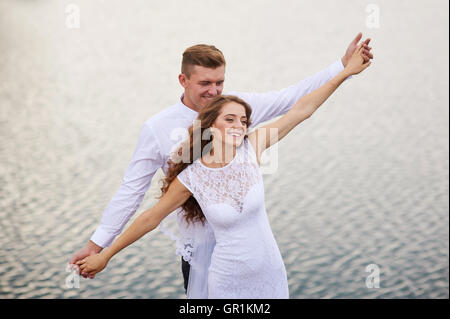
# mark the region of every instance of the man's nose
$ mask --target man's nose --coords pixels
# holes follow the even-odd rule
[[[219,89],[219,87],[215,84],[213,84],[209,87],[208,94],[214,96],[218,95]]]

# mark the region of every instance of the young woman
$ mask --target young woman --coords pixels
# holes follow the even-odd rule
[[[291,130],[314,113],[348,76],[360,73],[370,65],[370,60],[364,64],[361,45],[352,56],[346,67],[335,77],[316,90],[304,96],[283,116],[276,121],[248,133],[247,129],[250,123],[251,107],[242,100],[233,96],[218,96],[199,112],[197,120],[201,124],[191,126],[189,130],[189,138],[180,148],[176,156],[172,161],[162,189],[162,196],[155,206],[143,212],[132,224],[114,243],[99,254],[90,256],[78,262],[81,271],[94,275],[104,269],[111,258],[118,252],[158,226],[161,221],[170,213],[181,206],[187,222],[206,222],[210,225],[216,240],[215,246],[211,249],[202,249],[200,245],[194,243],[192,266],[201,265],[195,269],[204,271],[197,272],[197,279],[193,282],[189,278],[188,297],[215,298],[289,298],[288,286],[285,268],[280,252],[269,225],[264,203],[264,190],[262,177],[259,165],[263,151],[286,136]],[[271,129],[277,130],[278,134],[275,139],[270,133]]]

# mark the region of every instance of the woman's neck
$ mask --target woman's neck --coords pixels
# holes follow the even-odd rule
[[[210,152],[202,157],[203,161],[204,162],[211,165],[215,165],[219,167],[224,166],[231,162],[234,158],[236,154],[236,146],[223,143],[217,145],[213,143],[212,148]]]

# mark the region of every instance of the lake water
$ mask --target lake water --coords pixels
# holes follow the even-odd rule
[[[146,119],[176,102],[183,91],[177,81],[183,49],[197,43],[214,44],[223,51],[227,59],[226,90],[261,92],[284,88],[324,68],[342,56],[348,44],[359,31],[371,38],[375,59],[369,70],[348,81],[311,117],[280,142],[277,173],[264,175],[266,206],[270,222],[286,266],[291,298],[449,298],[449,186],[448,1],[377,1],[366,11],[368,3],[358,0],[286,1],[205,1],[97,1],[36,1],[0,0],[0,298],[185,298],[179,257],[174,254],[174,244],[159,232],[150,233],[114,257],[106,269],[93,280],[81,279],[78,289],[66,287],[66,265],[72,254],[85,244],[99,224],[103,211],[118,188],[137,141],[139,131]],[[156,202],[159,172],[138,211],[143,211]],[[377,275],[374,266],[379,270],[379,289],[366,286],[367,277]],[[79,8],[79,28],[73,28],[73,13]],[[374,26],[366,21],[377,13],[379,24]]]

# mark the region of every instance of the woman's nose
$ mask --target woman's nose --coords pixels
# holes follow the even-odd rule
[[[233,128],[237,128],[240,129],[244,127],[244,125],[239,121],[234,121],[233,126]]]

